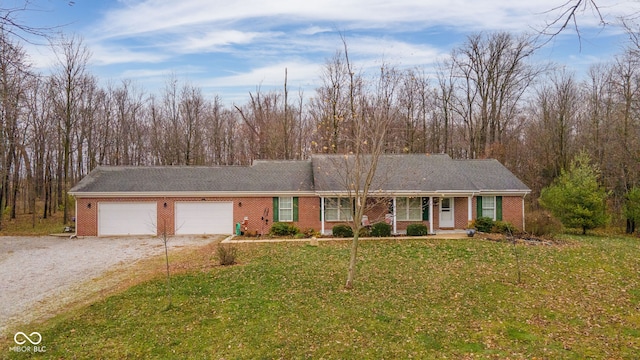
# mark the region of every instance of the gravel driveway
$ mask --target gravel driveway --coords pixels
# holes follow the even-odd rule
[[[66,237],[0,237],[0,334],[4,333],[9,324],[29,322],[38,317],[33,311],[41,301],[53,297],[68,297],[74,295],[69,291],[79,284],[100,276],[115,265],[127,265],[146,257],[163,254],[164,247],[161,238],[146,237],[106,238],[90,238],[70,239]],[[168,243],[169,249],[190,246],[201,246],[216,240],[217,236],[205,238],[201,237],[170,237]]]

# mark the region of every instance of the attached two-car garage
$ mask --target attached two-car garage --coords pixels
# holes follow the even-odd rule
[[[158,224],[158,203],[154,201],[141,201],[137,202],[98,202],[98,236],[141,235],[155,235],[161,232],[157,228],[163,224]],[[174,203],[175,235],[218,234],[231,234],[233,230],[233,202],[207,202],[186,201]]]

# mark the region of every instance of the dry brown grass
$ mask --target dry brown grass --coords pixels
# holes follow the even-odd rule
[[[41,212],[39,209],[34,219],[33,214],[29,214],[21,213],[17,214],[15,219],[11,219],[8,214],[3,214],[2,218],[0,221],[0,236],[32,236],[47,235],[55,233],[63,233],[65,226],[62,221],[62,212],[55,213],[51,216],[43,220]],[[68,224],[72,226],[74,224]]]

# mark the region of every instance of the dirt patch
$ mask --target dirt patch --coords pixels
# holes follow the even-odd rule
[[[507,236],[503,234],[493,234],[481,233],[476,235],[478,237],[482,239],[487,240],[499,242],[505,242],[521,244],[537,246],[538,245],[543,245],[547,246],[556,245],[566,245],[569,243],[567,241],[551,237],[542,237],[529,234],[520,234],[512,236]]]
[[[51,317],[63,309],[84,304],[137,283],[156,276],[159,270],[163,269],[164,247],[161,239],[153,237],[91,238],[74,239],[54,237],[0,237],[0,334],[5,333],[9,327]],[[189,237],[181,236],[169,238],[170,259],[184,257],[186,252],[204,247],[224,239],[220,236],[202,237]]]

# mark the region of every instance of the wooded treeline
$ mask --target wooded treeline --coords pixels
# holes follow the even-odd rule
[[[327,60],[319,76],[323,81],[311,97],[288,88],[284,68],[282,90],[262,91],[259,87],[248,95],[247,103],[228,106],[219,96],[206,97],[200,88],[171,76],[158,94],[150,94],[128,79],[102,87],[88,67],[90,52],[78,37],[65,38],[56,48],[58,63],[51,75],[35,74],[20,43],[6,33],[0,33],[0,208],[0,215],[15,217],[17,210],[36,214],[36,202],[45,204],[36,216],[45,217],[62,210],[66,221],[71,216],[67,190],[98,165],[230,165],[249,164],[255,159],[303,159],[314,153],[345,153],[354,147],[355,117],[392,119],[384,144],[386,153],[446,153],[455,158],[497,158],[533,189],[532,205],[543,187],[549,185],[581,150],[587,151],[601,170],[603,183],[611,193],[610,210],[619,215],[623,198],[634,185],[640,185],[640,70],[637,44],[606,62],[591,67],[587,74],[575,74],[556,64],[542,64],[532,59],[537,46],[529,37],[502,32],[470,35],[430,75],[420,68],[404,69],[384,63],[376,74],[357,71],[346,60],[346,47]]]

